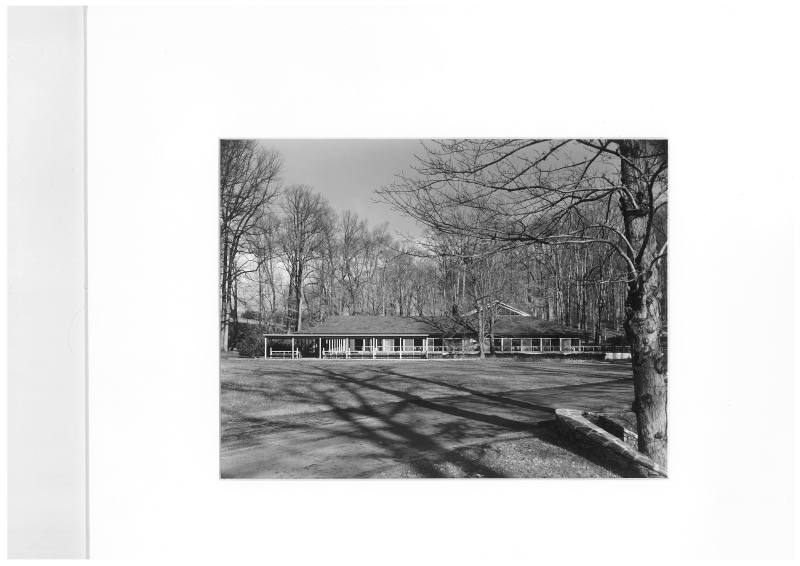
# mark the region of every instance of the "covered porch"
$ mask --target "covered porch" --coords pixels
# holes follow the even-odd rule
[[[264,334],[264,359],[274,358],[305,359],[373,359],[390,358],[407,359],[457,355],[477,354],[479,350],[477,340],[467,337],[447,337],[423,335],[389,335],[385,334],[365,336],[303,333],[290,334]],[[504,354],[568,353],[601,352],[602,347],[585,345],[581,338],[569,337],[495,337],[493,343],[495,353]],[[485,344],[487,353],[490,340],[487,336]]]
[[[264,334],[264,358],[288,358],[292,359],[311,358],[377,359],[391,357],[400,359],[426,357],[430,354],[457,351],[464,351],[471,340],[460,338],[437,338],[426,335],[386,334],[363,336],[303,333],[295,334]]]
[[[576,337],[495,337],[493,343],[494,351],[501,353],[536,353],[559,352],[580,352],[584,351],[583,339]]]

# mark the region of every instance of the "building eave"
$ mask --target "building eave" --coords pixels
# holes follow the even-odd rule
[[[372,332],[351,332],[349,333],[300,333],[286,334],[264,333],[262,337],[273,338],[305,338],[350,337],[354,338],[369,337],[429,337],[431,334],[421,333],[402,333],[394,332],[390,333]]]

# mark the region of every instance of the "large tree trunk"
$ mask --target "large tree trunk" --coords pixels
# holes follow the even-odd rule
[[[296,266],[292,266],[289,271],[288,291],[286,297],[286,330],[290,333],[296,329],[297,311],[297,300],[296,293],[297,289],[296,284]]]
[[[628,190],[628,196],[621,198],[620,205],[624,220],[626,237],[638,254],[630,258],[633,263],[625,306],[626,312],[624,325],[632,356],[634,388],[634,409],[636,413],[639,450],[664,467],[667,463],[667,380],[666,365],[660,346],[659,339],[662,325],[660,308],[661,292],[661,279],[658,272],[656,238],[649,229],[648,217],[653,205],[647,194],[647,174],[654,175],[655,166],[647,156],[657,152],[650,142],[644,141],[620,142],[620,152],[624,157],[621,170],[622,183]]]
[[[494,330],[495,326],[496,316],[496,305],[494,305],[490,308],[489,331],[489,336],[490,340],[489,344],[490,354],[492,357],[496,357],[495,342]]]
[[[302,306],[304,299],[304,294],[302,280],[299,280],[298,283],[297,296],[297,319],[296,330],[297,332],[301,331],[302,327]]]
[[[226,352],[228,351],[229,333],[229,328],[230,324],[228,316],[228,311],[229,311],[227,298],[225,293],[223,293],[220,309],[221,316],[220,345],[221,351]]]
[[[222,295],[220,315],[221,315],[221,330],[220,345],[221,351],[226,352],[230,350],[230,330],[232,323],[231,316],[235,301],[233,285],[232,270],[229,265],[224,274],[224,279],[222,285]]]
[[[277,308],[277,304],[276,287],[274,279],[274,271],[272,259],[270,257],[269,266],[269,280],[271,297],[270,308],[270,315],[269,319],[270,323],[270,331],[272,331],[272,324],[274,320],[274,315]]]
[[[637,416],[637,429],[639,449],[661,465],[666,466],[667,460],[667,382],[666,369],[659,343],[661,320],[657,291],[652,284],[646,284],[643,289],[634,289],[629,293],[627,303],[627,319],[625,323],[626,335],[631,346],[632,354],[634,386],[634,406]]]
[[[302,273],[300,267],[294,269],[290,279],[290,285],[289,302],[291,311],[289,323],[289,331],[294,332],[299,331],[301,325],[302,291]]]
[[[228,345],[229,323],[228,317],[230,297],[229,284],[229,262],[227,254],[229,247],[226,235],[223,239],[220,261],[221,265],[220,282],[220,350],[224,352],[228,352]]]
[[[230,316],[230,320],[232,324],[238,324],[239,321],[238,316],[238,278],[233,278],[232,285],[231,301]]]
[[[605,303],[606,299],[605,295],[607,287],[603,283],[599,283],[596,287],[597,303],[597,307],[595,327],[595,343],[599,345],[604,338],[602,328],[603,328],[605,311]],[[600,277],[603,278],[604,274],[601,269]]]
[[[478,309],[477,313],[478,317],[478,331],[477,335],[479,348],[479,359],[485,359],[484,340],[484,316],[483,309],[476,303]]]

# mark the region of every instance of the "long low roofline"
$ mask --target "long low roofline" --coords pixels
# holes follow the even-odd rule
[[[442,337],[473,337],[476,330],[470,321],[454,319],[446,316],[432,317],[414,317],[353,315],[331,317],[325,321],[296,332],[264,332],[264,337],[276,339],[307,338],[348,338],[369,337],[380,338],[405,337],[409,338]],[[493,334],[498,337],[582,337],[586,332],[547,321],[515,315],[500,315],[495,321]]]
[[[289,334],[285,333],[281,334],[269,333],[264,333],[262,336],[272,338],[290,338],[294,337],[301,338],[336,337],[356,337],[365,336],[374,337],[378,336],[395,337],[403,336],[426,337],[431,335],[428,333],[404,333],[394,332],[390,333],[372,332],[364,332],[362,333],[354,332],[348,333],[295,333]]]
[[[311,338],[344,337],[354,338],[367,337],[441,337],[441,334],[409,333],[401,333],[352,332],[348,333],[303,333],[285,334],[265,333],[261,336],[268,338]],[[562,337],[581,338],[587,335],[587,332],[574,331],[576,332],[547,332],[525,333],[496,333],[494,338],[553,338]],[[475,333],[460,333],[451,337],[455,338],[463,336],[471,336]],[[449,338],[452,336],[443,336]]]

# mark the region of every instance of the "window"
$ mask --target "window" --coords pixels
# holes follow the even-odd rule
[[[559,338],[542,338],[542,351],[555,351],[559,350]]]

